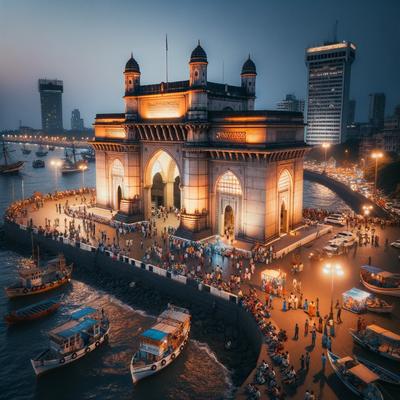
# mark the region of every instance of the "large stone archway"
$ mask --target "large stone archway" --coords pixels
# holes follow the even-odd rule
[[[278,219],[278,228],[279,235],[283,235],[288,233],[291,228],[292,223],[290,216],[292,215],[293,203],[292,199],[293,195],[293,187],[292,178],[289,171],[286,169],[284,169],[279,176],[277,188],[278,190],[278,211],[277,215]]]
[[[118,158],[113,160],[110,169],[110,180],[109,178],[110,186],[109,192],[110,196],[110,202],[114,210],[120,210],[121,205],[121,201],[124,197],[124,183],[125,171],[122,163]]]

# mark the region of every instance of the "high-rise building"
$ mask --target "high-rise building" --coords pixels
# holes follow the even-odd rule
[[[43,131],[51,133],[57,133],[63,131],[62,112],[62,103],[63,81],[57,80],[39,79],[39,87],[41,106],[41,111],[42,127]]]
[[[348,105],[347,122],[348,126],[351,125],[353,125],[355,122],[355,116],[356,104],[356,100],[352,99],[350,101],[349,99]]]
[[[306,143],[314,145],[325,143],[337,144],[346,141],[346,130],[348,114],[351,65],[355,58],[356,46],[350,42],[339,42],[329,43],[316,47],[311,47],[306,49],[305,61],[308,68],[308,85],[306,120],[307,124],[306,133]]]
[[[84,122],[82,118],[80,117],[80,113],[79,109],[74,109],[71,114],[71,130],[76,131],[83,131],[84,129]]]
[[[373,93],[370,94],[369,117],[369,121],[371,125],[375,128],[379,130],[383,128],[384,126],[385,108],[386,98],[384,93]]]
[[[283,111],[304,112],[304,106],[305,102],[301,99],[297,99],[295,95],[293,94],[287,94],[285,99],[281,101],[277,104],[277,109]]]

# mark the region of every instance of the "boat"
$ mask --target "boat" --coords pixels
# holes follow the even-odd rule
[[[39,159],[32,161],[32,167],[35,168],[44,168],[45,166],[45,162],[43,160]]]
[[[95,160],[95,153],[93,149],[94,148],[90,148],[80,153],[81,157],[85,160],[89,162],[94,162]]]
[[[375,372],[379,377],[380,381],[390,384],[395,385],[400,385],[400,375],[394,373],[368,360],[364,358],[357,356],[356,359],[361,363],[368,367],[371,371]]]
[[[360,276],[362,284],[368,289],[375,293],[393,296],[400,297],[400,274],[393,273],[374,266],[365,265],[360,268]]]
[[[370,298],[366,300],[366,307],[368,311],[379,313],[390,313],[393,311],[394,305],[387,302],[386,301],[374,296],[371,296]]]
[[[400,335],[399,335],[376,324],[372,324],[367,326],[365,330],[359,331],[352,329],[349,330],[354,342],[367,349],[386,358],[397,361],[400,361]]]
[[[55,289],[69,282],[71,278],[72,270],[73,269],[72,264],[66,266],[66,260],[62,254],[56,258],[48,262],[45,267],[40,267],[38,262],[33,266],[26,268],[20,268],[19,273],[19,282],[5,289],[8,297],[11,298],[26,296],[42,293]]]
[[[173,362],[182,352],[188,341],[190,329],[190,315],[188,310],[183,308],[177,307],[169,304],[167,309],[159,315],[157,322],[153,327],[147,330],[140,335],[140,343],[138,351],[134,354],[131,361],[130,368],[133,383],[159,372]]]
[[[9,150],[6,145],[3,138],[1,143],[0,158],[1,161],[2,159],[2,163],[0,163],[0,174],[10,174],[17,173],[23,168],[24,162],[25,161],[19,161],[13,162],[10,156],[10,152],[16,151],[14,150]]]
[[[332,368],[338,377],[345,385],[349,389],[355,394],[364,399],[373,400],[383,400],[383,395],[376,385],[375,382],[379,380],[379,376],[364,365],[358,362],[353,357],[347,356],[342,358],[328,350],[327,353]]]
[[[44,146],[42,145],[40,145],[38,150],[35,152],[36,156],[41,157],[43,157],[47,155],[48,154],[48,150],[45,150]]]
[[[27,155],[31,153],[31,149],[29,149],[27,148],[25,143],[23,144],[21,149],[23,154]]]
[[[12,312],[5,316],[4,320],[10,324],[15,323],[29,321],[44,317],[56,311],[60,306],[61,302],[55,299],[50,299],[48,300],[44,300],[40,302],[18,309]]]
[[[65,157],[63,163],[61,167],[61,173],[64,174],[74,173],[79,172],[83,172],[86,168],[87,170],[87,161],[82,159],[81,160],[77,160],[76,154],[75,147],[76,146],[72,145],[71,153],[70,154],[66,148],[65,153]]]
[[[72,313],[69,320],[61,325],[53,329],[48,334],[50,343],[50,347],[43,351],[37,356],[30,361],[37,376],[54,369],[67,365],[80,359],[99,347],[108,337],[110,326],[109,321],[104,313],[103,309],[99,310],[91,307],[84,307]]]
[[[55,146],[50,146],[48,147],[49,151],[54,151],[55,150]]]

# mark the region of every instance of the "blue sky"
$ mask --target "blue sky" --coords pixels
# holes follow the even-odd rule
[[[400,0],[338,0],[334,1],[316,0],[214,0],[184,1],[172,0],[156,1],[116,0],[112,1],[96,0],[0,0],[0,129],[17,128],[20,119],[24,125],[40,127],[40,105],[36,82],[40,78],[56,78],[64,80],[63,111],[65,128],[69,128],[72,108],[79,108],[87,126],[91,124],[96,113],[123,111],[123,68],[132,50],[142,72],[141,83],[155,83],[165,80],[165,34],[168,33],[169,49],[169,80],[188,79],[188,59],[199,38],[209,57],[208,78],[212,81],[222,81],[222,63],[225,68],[225,82],[240,85],[240,69],[249,52],[258,67],[256,108],[274,108],[277,102],[290,92],[304,99],[306,88],[305,48],[332,38],[334,21],[339,20],[338,39],[353,41],[357,46],[356,60],[352,69],[351,97],[357,100],[356,118],[365,121],[368,111],[368,94],[380,90],[387,94],[387,114],[391,113],[395,105],[400,102],[400,53],[399,49],[400,27],[398,20],[400,13]]]

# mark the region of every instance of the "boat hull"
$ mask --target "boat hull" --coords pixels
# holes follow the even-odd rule
[[[393,304],[392,306],[384,307],[371,307],[367,306],[367,310],[371,312],[380,313],[391,313],[393,310]]]
[[[47,372],[64,366],[72,363],[87,355],[97,348],[103,343],[107,340],[109,332],[110,327],[109,326],[105,333],[94,342],[86,347],[64,357],[48,360],[37,360],[31,359],[31,364],[35,372],[36,376],[42,375],[42,374]],[[48,350],[40,354],[38,358],[47,352]]]
[[[362,274],[360,276],[362,284],[368,289],[375,293],[392,296],[396,297],[400,297],[400,289],[399,287],[395,288],[391,288],[379,287],[371,284],[367,282],[363,279]]]
[[[140,380],[155,374],[159,372],[165,368],[169,365],[183,352],[184,348],[188,341],[189,331],[188,331],[185,337],[176,349],[171,354],[159,361],[147,365],[143,367],[135,367],[133,357],[130,366],[131,375],[133,383],[137,383]]]
[[[18,161],[18,162],[11,164],[5,165],[1,165],[0,168],[0,174],[9,174],[18,173],[22,168],[24,164],[24,162],[22,161]]]
[[[34,286],[30,288],[18,287],[17,288],[9,287],[5,289],[6,293],[9,298],[13,298],[34,295],[50,291],[59,287],[71,281],[71,277],[72,271],[72,266],[69,266],[70,270],[65,276],[61,278],[56,281],[49,282],[38,286]]]
[[[29,315],[23,316],[19,316],[19,315],[15,313],[11,313],[5,316],[5,319],[9,324],[25,322],[35,320],[49,315],[53,313],[60,307],[61,303],[55,303],[50,307],[45,310]]]
[[[390,371],[385,369],[378,365],[372,362],[358,356],[355,358],[362,364],[363,364],[378,375],[380,379],[380,381],[390,384],[395,385],[400,385],[400,376]]]

